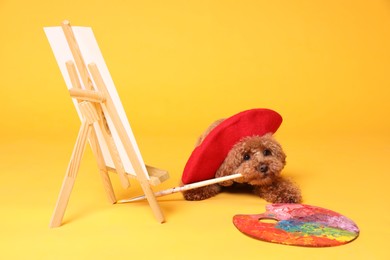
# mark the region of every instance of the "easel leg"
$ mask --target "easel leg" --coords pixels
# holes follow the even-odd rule
[[[148,182],[144,181],[140,181],[141,186],[144,192],[150,206],[155,217],[159,223],[161,223],[165,222],[165,219],[160,207]]]
[[[99,169],[99,172],[102,178],[104,188],[106,192],[107,196],[108,199],[111,204],[115,204],[117,200],[114,193],[111,181],[108,174],[108,171],[104,169]]]
[[[92,151],[97,161],[99,172],[102,178],[104,188],[106,192],[109,202],[112,204],[116,203],[116,199],[115,195],[110,178],[109,177],[106,165],[103,156],[102,152],[98,143],[96,133],[94,129],[91,133],[90,138],[90,143]]]
[[[88,124],[84,121],[81,126],[74,149],[72,155],[62,186],[57,202],[51,221],[49,227],[56,227],[60,226],[68,203],[80,165],[81,160],[85,150],[87,140],[91,130],[92,126]]]

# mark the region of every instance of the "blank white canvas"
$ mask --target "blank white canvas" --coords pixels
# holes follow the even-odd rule
[[[95,63],[99,70],[110,95],[113,101],[122,123],[130,139],[139,161],[143,168],[144,173],[147,179],[150,180],[144,163],[133,133],[125,112],[116,89],[95,38],[92,29],[89,27],[82,27],[72,26],[73,32],[84,60],[86,64]],[[48,39],[68,89],[73,88],[66,66],[66,62],[71,60],[75,63],[73,56],[69,47],[62,28],[63,27],[45,27],[44,30]],[[135,172],[117,132],[107,111],[103,110],[104,112],[114,140],[126,173],[135,175]],[[114,164],[109,152],[108,147],[96,122],[94,126],[97,133],[98,139],[104,158],[105,162],[108,167],[115,168]],[[82,116],[78,108],[78,104],[76,99],[72,99],[79,116],[82,120]]]

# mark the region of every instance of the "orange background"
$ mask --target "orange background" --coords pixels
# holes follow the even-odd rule
[[[1,86],[0,171],[0,255],[6,259],[25,258],[54,259],[113,258],[117,257],[177,259],[207,258],[224,259],[280,258],[341,259],[389,259],[386,241],[390,235],[388,158],[390,150],[390,76],[390,5],[388,1],[308,1],[178,1],[72,1],[17,1],[1,0],[0,5],[0,64]],[[49,230],[48,225],[80,124],[43,30],[43,26],[58,26],[65,18],[73,24],[92,27],[123,103],[145,162],[170,171],[170,179],[154,190],[177,186],[182,170],[198,135],[215,119],[229,116],[246,109],[258,107],[272,108],[283,116],[284,121],[276,136],[288,154],[288,164],[283,172],[301,186],[305,203],[328,208],[344,214],[354,220],[361,229],[360,237],[349,245],[333,248],[311,249],[270,244],[246,237],[233,227],[232,218],[235,214],[263,213],[266,202],[251,195],[226,193],[202,202],[187,202],[178,194],[158,199],[168,222],[157,225],[146,202],[111,206],[106,199],[91,151],[87,149],[64,219],[64,226]],[[139,195],[142,191],[136,182],[127,190],[122,189],[114,174],[112,180],[119,199]]]

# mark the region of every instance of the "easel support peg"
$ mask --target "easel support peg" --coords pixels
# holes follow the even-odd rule
[[[81,89],[77,88],[73,88],[69,89],[70,96],[79,100],[86,101],[88,101],[100,103],[104,103],[106,100],[106,99],[102,93],[98,91]]]

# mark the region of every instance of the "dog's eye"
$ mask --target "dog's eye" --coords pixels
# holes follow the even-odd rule
[[[246,161],[250,159],[250,155],[248,154],[244,154],[243,159]]]
[[[265,149],[263,152],[263,155],[266,156],[270,156],[272,154],[270,150],[269,149]]]

